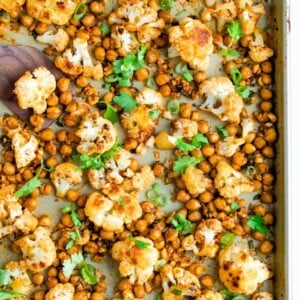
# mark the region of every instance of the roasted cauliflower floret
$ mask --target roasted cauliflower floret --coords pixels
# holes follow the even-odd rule
[[[51,239],[49,230],[44,227],[38,227],[32,234],[24,236],[15,242],[16,245],[19,246],[28,269],[34,272],[39,272],[45,269],[53,263],[56,257],[56,250],[55,245],[52,239]]]
[[[68,44],[70,39],[68,34],[67,33],[67,32],[60,28],[59,28],[57,32],[55,33],[52,31],[48,31],[42,34],[43,35],[38,35],[36,39],[40,42],[43,43],[51,45],[57,52],[61,52],[65,50]]]
[[[63,0],[59,1],[53,0],[26,0],[26,7],[27,13],[39,21],[43,23],[50,24],[52,23],[58,25],[65,25],[71,18],[76,8],[76,2],[69,0]]]
[[[173,26],[169,28],[169,41],[174,49],[178,52],[179,56],[193,68],[199,71],[203,71],[207,69],[209,65],[209,57],[212,53],[214,48],[212,41],[212,34],[208,27],[202,23],[198,20],[189,18],[185,18],[179,22],[179,26]]]
[[[9,14],[11,15],[15,15],[15,13],[20,11],[22,6],[25,2],[25,0],[15,0],[11,1],[5,0],[0,0],[0,9],[4,10],[5,11]]]
[[[272,294],[268,292],[259,292],[255,293],[252,297],[251,300],[273,300],[274,298]]]
[[[123,223],[128,224],[142,216],[142,211],[139,203],[135,194],[122,193],[120,198],[116,201],[113,201],[100,193],[94,192],[88,198],[84,210],[86,215],[96,226],[103,227],[104,230],[109,231],[120,231],[123,227]]]
[[[116,141],[117,135],[116,129],[110,121],[101,117],[97,111],[95,111],[85,115],[82,120],[78,128],[75,133],[80,139],[80,141],[76,149],[80,153],[84,153],[88,155],[96,154],[100,154],[112,148]]]
[[[149,239],[140,236],[132,238],[117,242],[113,245],[112,250],[112,256],[115,260],[120,261],[119,270],[120,274],[125,277],[129,277],[129,281],[133,284],[133,283],[144,284],[150,277],[153,273],[154,267],[158,260],[159,256],[158,250],[154,247],[153,242]]]
[[[9,282],[9,286],[10,286],[12,290],[23,294],[28,295],[33,287],[33,285],[27,272],[27,267],[25,262],[23,261],[11,261],[5,265],[5,269],[8,273],[10,275],[11,281]]]
[[[24,234],[29,234],[29,233],[34,231],[36,228],[38,224],[38,220],[28,209],[24,209],[21,215],[17,217],[13,225],[16,229],[20,231]]]
[[[37,67],[32,73],[26,70],[25,74],[20,77],[15,84],[15,88],[13,92],[16,94],[19,106],[24,109],[32,108],[35,113],[40,114],[44,113],[47,107],[47,104],[46,100],[56,88],[56,81],[54,75],[44,67]]]
[[[171,126],[173,130],[173,136],[176,137],[183,137],[189,139],[190,139],[198,133],[198,127],[197,122],[189,119],[179,118],[181,119],[174,119],[176,120],[172,121]]]
[[[204,102],[201,104],[200,108],[207,111],[211,112],[223,121],[227,121],[235,123],[239,123],[240,119],[240,114],[242,110],[243,106],[243,101],[241,97],[236,93],[233,85],[229,78],[221,76],[219,77],[212,77],[202,82],[199,89],[200,95],[204,98]]]
[[[61,163],[56,166],[55,169],[50,175],[51,180],[54,185],[56,189],[56,196],[59,197],[64,197],[69,189],[73,186],[79,184],[82,180],[82,171],[77,169],[79,168],[74,164],[69,162],[68,162],[64,162],[66,163]]]
[[[232,245],[221,250],[218,257],[219,265],[219,277],[221,281],[226,287],[229,290],[234,293],[240,294],[251,295],[257,289],[258,285],[262,283],[271,277],[271,272],[268,270],[267,265],[252,257],[249,253],[248,249],[242,249],[235,245]]]
[[[194,197],[198,196],[199,194],[203,192],[210,186],[211,186],[211,180],[205,177],[203,171],[192,166],[189,166],[185,171],[183,175],[182,174],[182,179],[189,193]]]
[[[163,290],[162,299],[166,300],[171,299],[176,300],[182,299],[186,296],[191,297],[195,297],[201,293],[200,288],[200,284],[198,278],[190,272],[180,267],[172,267],[169,263],[161,268],[160,273],[162,280],[162,284]],[[181,291],[181,294],[177,296],[175,295],[174,290],[178,290]]]
[[[19,169],[28,165],[35,159],[37,150],[38,150],[39,141],[34,136],[29,133],[25,131],[20,132],[22,133],[17,133],[13,136],[12,141],[12,147],[14,151],[15,160],[17,168]]]
[[[55,60],[55,66],[59,69],[64,73],[72,76],[76,76],[82,73],[83,76],[92,78],[96,80],[100,80],[103,76],[103,69],[101,63],[98,63],[94,65],[88,49],[88,42],[80,38],[77,38],[73,40],[74,51],[74,55],[69,47],[61,56],[57,56]]]
[[[164,107],[163,97],[160,92],[154,90],[146,87],[144,87],[136,97],[136,101],[141,104],[148,105],[152,107],[157,107],[155,108],[163,109]]]
[[[147,141],[151,137],[155,130],[157,124],[157,120],[151,119],[149,115],[150,109],[145,105],[140,105],[130,112],[126,112],[122,113],[121,118],[121,123],[123,127],[127,133],[128,137],[136,139],[139,143]]]
[[[142,191],[146,190],[150,185],[154,182],[155,178],[154,174],[150,166],[142,166],[140,171],[135,173],[133,177],[132,178],[132,185],[135,190]]]
[[[222,300],[224,299],[222,295],[220,293],[212,291],[213,290],[205,290],[201,295],[196,298],[196,300]]]
[[[59,283],[49,290],[45,296],[45,300],[73,300],[75,291],[74,286],[70,283]]]
[[[224,197],[231,198],[238,197],[240,194],[252,192],[254,190],[254,186],[252,182],[241,174],[241,173],[233,169],[229,164],[224,161],[220,161],[216,166],[217,174],[214,180],[215,186],[218,190],[220,195]]]

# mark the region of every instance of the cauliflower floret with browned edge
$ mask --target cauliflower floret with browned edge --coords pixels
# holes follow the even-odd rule
[[[188,271],[180,267],[174,267],[168,263],[161,268],[160,273],[162,281],[162,285],[163,289],[162,299],[167,300],[171,299],[176,300],[183,299],[185,296],[190,297],[195,297],[201,293],[200,288],[200,284],[199,279],[195,275]],[[177,290],[181,291],[181,295],[176,295],[173,290]]]
[[[59,0],[61,1],[53,0],[26,0],[26,9],[27,13],[39,21],[43,23],[50,24],[52,23],[58,25],[65,25],[71,18],[75,10],[77,5],[75,1],[69,0]]]
[[[255,292],[259,285],[271,277],[272,273],[268,269],[267,265],[256,259],[251,256],[248,249],[242,249],[235,245],[230,246],[220,250],[218,259],[219,265],[219,277],[221,281],[226,287],[229,290],[234,293],[241,294],[250,295]]]
[[[72,76],[76,76],[82,74],[83,76],[92,78],[95,80],[100,80],[103,76],[103,68],[101,63],[96,63],[94,66],[88,47],[88,42],[80,38],[76,38],[73,40],[74,54],[70,48],[69,48],[63,52],[62,56],[57,56],[55,60],[55,66],[59,69],[64,73]]]
[[[115,46],[118,52],[121,56],[125,56],[133,52],[136,52],[140,46],[140,45],[133,34],[128,31],[124,26],[120,25],[115,25],[112,30],[111,37],[114,40]]]
[[[112,250],[112,257],[116,260],[120,262],[119,269],[121,276],[125,277],[129,277],[129,281],[133,284],[133,283],[144,284],[150,278],[153,273],[155,264],[157,263],[159,256],[159,252],[154,246],[152,240],[139,236],[132,238],[127,238],[126,240],[117,242],[113,245]]]
[[[17,168],[19,169],[28,165],[35,159],[38,148],[39,142],[36,137],[35,137],[31,134],[29,132],[23,131],[21,133],[17,133],[13,136],[12,141],[12,147],[14,151],[14,155]]]
[[[27,0],[12,0],[14,1],[8,0],[0,0],[0,9],[1,9],[5,11],[9,14],[13,16],[20,11],[22,6],[25,2]]]
[[[21,293],[25,295],[28,295],[31,291],[33,287],[33,285],[30,278],[28,273],[27,272],[27,266],[25,262],[23,261],[10,261],[10,262],[6,264],[4,269],[8,272],[9,275],[11,280],[10,280],[9,284],[8,284],[13,291]]]
[[[50,178],[56,189],[56,196],[61,198],[65,196],[68,190],[73,186],[79,184],[82,180],[82,171],[78,169],[78,168],[75,164],[68,162],[64,162],[66,163],[61,163],[56,166],[54,171],[50,173]]]
[[[223,296],[220,293],[212,291],[213,290],[206,290],[199,296],[197,296],[195,300],[223,300]]]
[[[252,297],[251,300],[273,300],[274,298],[272,294],[268,292],[259,292],[255,293]]]
[[[216,165],[217,174],[214,180],[215,186],[219,192],[220,195],[227,198],[233,198],[238,196],[243,193],[249,193],[253,191],[254,187],[253,183],[239,172],[232,168],[229,164],[222,160]]]
[[[132,178],[132,185],[135,190],[142,191],[146,190],[150,185],[154,182],[155,178],[154,174],[150,166],[142,166],[139,172],[136,172]]]
[[[58,283],[47,292],[45,296],[45,300],[73,300],[74,296],[75,290],[74,286],[70,283]]]
[[[138,103],[161,109],[165,108],[164,107],[164,102],[163,97],[161,93],[152,89],[145,87],[143,87],[143,88],[138,94],[135,99]]]
[[[117,137],[117,133],[116,129],[110,121],[100,116],[98,111],[94,111],[87,114],[82,118],[78,128],[75,133],[80,139],[80,141],[76,149],[79,153],[83,153],[89,155],[96,154],[100,154],[105,152],[111,149],[114,145]]]
[[[231,0],[225,3],[221,2],[222,3],[215,3],[213,7],[205,8],[201,13],[202,18],[206,21],[211,21],[212,17],[216,18],[217,24],[217,30],[218,32],[222,32],[224,28],[225,25],[229,23],[236,18],[238,14],[238,10],[236,5],[234,1]]]
[[[37,41],[43,43],[51,45],[57,52],[61,52],[65,50],[68,44],[70,39],[68,34],[67,33],[67,32],[60,28],[59,28],[57,32],[55,33],[52,31],[46,31],[46,32],[42,34],[37,36]]]
[[[143,105],[138,105],[135,109],[130,112],[123,112],[121,116],[121,124],[127,133],[128,137],[136,139],[140,143],[147,141],[151,137],[155,130],[158,120],[156,119],[151,119],[149,113],[151,109],[145,105],[141,104]]]
[[[88,198],[84,210],[87,217],[97,226],[101,227],[107,231],[120,231],[123,227],[123,223],[128,224],[142,216],[142,210],[140,205],[137,199],[136,194],[130,194],[123,192],[118,200],[114,201],[100,193],[94,192]]]
[[[19,246],[28,269],[34,272],[39,272],[45,269],[53,263],[56,257],[56,250],[54,242],[51,238],[49,230],[44,227],[39,226],[32,234],[24,236],[16,241],[15,245]]]
[[[211,180],[205,177],[203,171],[192,166],[189,166],[185,171],[183,175],[182,174],[182,179],[189,193],[194,197],[198,196],[199,194],[203,192],[210,186],[211,186]]]
[[[241,97],[236,93],[234,86],[230,80],[230,79],[224,76],[220,76],[218,77],[212,77],[208,79],[201,83],[199,88],[200,96],[204,97],[204,102],[200,106],[201,109],[208,111],[212,113],[217,116],[220,120],[225,121],[236,123],[240,123],[240,114],[242,110],[243,106],[243,101]]]
[[[56,81],[54,76],[49,70],[44,67],[38,67],[31,72],[27,71],[15,82],[15,89],[12,91],[16,94],[19,106],[24,109],[32,108],[35,113],[40,114],[45,113],[47,106],[47,99],[54,91],[56,87]]]
[[[192,139],[198,132],[198,127],[197,122],[189,119],[180,118],[172,121],[171,125],[173,132],[173,136],[176,137],[180,138],[183,137],[188,139]]]
[[[209,66],[209,57],[212,53],[214,48],[212,34],[208,27],[202,23],[198,20],[189,18],[185,18],[179,22],[179,26],[174,26],[170,27],[168,31],[169,35],[169,41],[171,45],[178,53],[182,60],[186,62],[193,68],[199,71],[205,71]]]

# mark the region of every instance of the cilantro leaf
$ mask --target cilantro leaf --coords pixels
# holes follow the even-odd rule
[[[239,53],[237,50],[229,49],[224,49],[226,48],[220,50],[220,54],[224,56],[225,57],[229,56],[236,57],[240,54]]]
[[[197,148],[193,145],[186,142],[185,142],[183,138],[178,138],[175,143],[176,147],[181,150],[185,152],[193,151],[193,150]]]
[[[227,31],[231,38],[237,41],[243,36],[242,31],[241,25],[240,25],[238,21],[234,20],[233,19],[227,28]]]
[[[126,203],[124,199],[120,198],[119,201],[118,201],[121,206],[124,207],[126,206]]]
[[[237,211],[239,208],[239,206],[237,202],[232,202],[230,208],[231,206],[231,210],[233,211]]]
[[[3,269],[0,269],[0,285],[7,285],[9,284],[11,280],[10,275],[8,271]]]
[[[70,233],[70,239],[67,243],[65,247],[66,250],[68,250],[73,247],[74,243],[75,245],[76,240],[80,238],[80,235],[78,231],[74,231]]]
[[[182,291],[178,289],[173,289],[172,292],[173,294],[178,296],[182,295]]]
[[[118,114],[114,107],[112,105],[108,104],[106,106],[106,110],[103,115],[104,118],[109,120],[110,121],[114,124],[118,122],[119,120]]]
[[[249,87],[245,86],[236,86],[235,89],[238,94],[239,94],[242,99],[248,98],[250,94],[250,92]]]
[[[192,145],[196,147],[196,148],[200,148],[204,146],[205,145],[209,144],[208,138],[204,136],[204,135],[200,133],[201,134],[195,134],[197,135],[193,136],[192,141]]]
[[[151,119],[156,119],[158,118],[160,114],[160,110],[157,109],[153,109],[149,111],[148,114],[150,118]]]
[[[13,298],[18,297],[24,296],[24,294],[14,291],[12,291],[4,290],[0,289],[0,300],[4,300]]]
[[[120,94],[120,96],[115,96],[113,97],[113,101],[121,107],[125,112],[129,112],[135,108],[136,104],[136,100],[130,95],[126,92],[125,91],[121,91]]]
[[[141,249],[146,249],[149,245],[150,247],[150,243],[148,242],[144,242],[140,240],[136,239],[134,239],[134,242],[137,247]]]
[[[202,157],[194,157],[188,156],[184,156],[175,161],[173,168],[173,170],[175,173],[179,173],[181,174],[190,166],[194,166],[194,167],[204,160]]]
[[[103,154],[102,153],[100,157],[102,161],[104,164],[104,166],[106,162],[110,159],[114,157],[116,153],[120,150],[121,146],[122,145],[118,142],[120,141],[116,141],[116,142],[113,146],[112,148],[107,151],[106,150]]]
[[[80,270],[80,273],[84,280],[87,284],[93,285],[97,284],[100,280],[100,279],[95,273],[95,269],[93,265],[89,264],[85,264]]]
[[[110,27],[106,24],[102,24],[101,26],[100,24],[100,29],[104,35],[108,35],[110,32]]]
[[[221,136],[222,137],[224,138],[229,136],[229,135],[228,131],[223,127],[225,126],[219,125],[217,126],[216,127],[216,128],[218,132]]]
[[[75,208],[74,205],[70,204],[71,205],[68,205],[64,207],[63,206],[62,212],[66,214],[67,213],[69,213],[72,221],[75,226],[79,227],[83,224],[82,223],[80,220],[78,213],[77,213]]]
[[[70,259],[67,259],[63,261],[63,269],[62,269],[64,276],[69,277],[70,277],[74,269],[75,269],[77,265],[81,264],[84,260],[84,258],[81,252],[77,253],[75,253],[71,255]]]
[[[137,59],[139,66],[137,67],[141,68],[145,63],[145,55],[147,50],[147,46],[144,44],[143,43],[137,53]]]
[[[177,231],[184,235],[188,234],[192,232],[193,232],[195,226],[181,214],[179,213],[178,212],[175,216],[175,218],[171,218],[171,224],[175,227],[176,231]]]
[[[30,195],[34,190],[42,185],[42,183],[38,177],[39,174],[38,174],[25,183],[21,188],[14,193],[14,196],[17,198],[24,197]]]
[[[174,5],[174,0],[160,0],[159,3],[161,7],[165,10],[170,10]]]
[[[156,183],[152,185],[152,189],[146,191],[146,197],[156,205],[159,206],[163,207],[167,205],[170,200],[170,196],[166,194],[161,193],[158,191],[159,187],[160,186]]]
[[[242,75],[240,71],[236,68],[231,68],[230,70],[230,74],[233,82],[235,85],[239,84],[242,79]]]
[[[255,231],[258,231],[264,234],[269,235],[270,233],[269,229],[265,226],[265,222],[264,218],[258,215],[253,215],[255,216],[252,216],[248,219],[247,224],[250,228],[251,229]]]
[[[228,290],[223,289],[219,291],[221,295],[222,294],[224,297],[225,295],[225,299],[223,300],[243,300],[243,297],[235,294]]]
[[[222,236],[220,240],[221,246],[221,248],[225,248],[227,246],[231,246],[233,243],[235,239],[235,235],[233,233],[229,232],[228,232]]]

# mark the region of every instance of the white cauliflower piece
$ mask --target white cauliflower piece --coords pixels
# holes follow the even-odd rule
[[[28,209],[24,209],[23,214],[18,217],[14,223],[15,228],[25,234],[29,234],[31,232],[35,230],[38,224],[38,220]]]
[[[74,296],[75,290],[74,286],[70,283],[59,283],[49,290],[45,296],[45,300],[73,300]]]
[[[143,191],[145,190],[154,182],[155,178],[154,174],[150,166],[142,166],[140,171],[135,173],[133,177],[132,178],[132,182],[133,188],[139,191]]]
[[[34,272],[39,272],[45,269],[53,263],[56,257],[56,250],[55,245],[52,239],[51,239],[49,230],[44,227],[38,227],[32,234],[24,236],[15,242],[16,245],[20,247],[23,257],[26,263],[28,269]]]
[[[16,94],[19,106],[24,109],[32,108],[35,113],[40,114],[44,113],[47,107],[47,99],[56,88],[56,81],[54,75],[48,70],[44,67],[39,67],[34,69],[32,73],[28,71],[24,72],[26,73],[20,77],[15,84],[15,89],[12,91]]]
[[[194,197],[198,196],[199,194],[203,192],[210,186],[211,186],[211,180],[205,177],[203,171],[192,166],[189,166],[185,171],[183,175],[182,174],[182,179],[189,193]]]
[[[67,32],[60,28],[59,28],[57,32],[55,33],[52,31],[47,31],[41,35],[38,35],[36,39],[39,42],[51,45],[57,52],[61,52],[65,50],[68,44],[70,39],[68,34],[67,33]]]
[[[100,154],[109,150],[113,147],[116,141],[117,136],[117,132],[115,128],[112,123],[108,120],[101,117],[97,111],[95,111],[85,115],[82,119],[80,124],[78,128],[75,133],[80,139],[79,145],[76,148],[79,153],[84,153],[88,155],[96,154]]]
[[[272,294],[268,292],[259,292],[255,293],[252,297],[251,300],[273,300],[274,298]]]
[[[201,96],[205,98],[204,102],[200,106],[201,109],[211,112],[223,121],[227,121],[235,123],[240,123],[240,114],[242,110],[243,106],[243,101],[241,97],[235,92],[235,89],[230,79],[224,76],[220,76],[218,77],[212,77],[208,79],[201,83],[199,90]]]
[[[121,56],[125,56],[133,52],[136,52],[140,45],[139,44],[134,35],[127,30],[124,26],[120,25],[115,25],[117,26],[114,26],[111,34],[111,38],[113,39],[115,43],[119,53]]]
[[[179,20],[186,18],[188,16],[192,16],[199,17],[201,11],[205,6],[206,5],[202,2],[204,1],[192,0],[176,0],[178,1],[174,1],[174,3],[169,11],[171,15],[172,15],[174,19]]]
[[[20,132],[22,133],[17,133],[13,136],[12,141],[12,147],[14,151],[15,160],[17,168],[19,169],[28,165],[35,159],[38,148],[39,142],[37,138],[25,131]]]
[[[74,164],[69,162],[64,162],[66,163],[61,163],[56,166],[54,171],[50,173],[50,178],[56,189],[56,196],[61,198],[65,196],[68,190],[73,186],[79,184],[82,180],[82,171],[77,169],[79,168]]]
[[[243,138],[247,138],[247,137],[250,133],[254,131],[255,127],[255,125],[254,120],[250,117],[245,117],[247,118],[243,118],[241,122],[242,130],[242,136]]]
[[[183,137],[188,139],[192,139],[198,132],[198,127],[197,122],[192,120],[183,118],[179,118],[172,121],[171,126],[173,130],[173,137]]]
[[[200,288],[200,283],[197,277],[190,272],[180,267],[172,267],[169,263],[161,268],[160,273],[162,280],[162,284],[163,290],[162,299],[166,300],[169,299],[173,299],[175,300],[184,298],[184,296],[191,297],[195,297],[201,293]],[[175,289],[183,292],[177,297],[173,292]]]
[[[88,198],[84,210],[86,215],[96,226],[103,227],[104,230],[109,231],[120,231],[123,227],[123,223],[127,224],[141,217],[142,213],[142,210],[135,194],[121,193],[119,200],[114,201],[106,197],[102,193],[93,192]]]
[[[142,104],[147,105],[161,109],[163,109],[164,105],[163,97],[160,92],[154,90],[146,87],[143,87],[143,88],[135,98],[138,103]]]
[[[88,42],[80,38],[77,38],[73,40],[74,51],[74,55],[69,47],[61,56],[56,57],[55,62],[56,67],[64,73],[72,76],[76,76],[82,73],[86,77],[90,77],[96,80],[100,80],[103,76],[103,71],[102,64],[98,63],[94,65],[88,49]]]
[[[220,250],[218,259],[219,263],[219,277],[221,281],[226,287],[229,290],[234,293],[241,294],[249,295],[256,291],[258,285],[262,283],[271,277],[271,273],[268,269],[267,265],[252,257],[249,253],[248,249],[242,249],[235,245],[233,245]]]
[[[220,293],[212,291],[213,290],[205,290],[201,295],[196,298],[196,300],[222,300],[224,299],[222,295]]]
[[[243,193],[249,193],[253,191],[254,187],[253,183],[239,172],[233,169],[229,164],[224,161],[220,161],[216,166],[217,174],[214,180],[215,186],[218,190],[220,195],[227,198],[233,198],[238,196]]]
[[[149,239],[140,236],[132,238],[117,242],[113,245],[112,250],[112,256],[115,260],[120,261],[119,270],[120,274],[125,277],[129,277],[129,280],[132,284],[136,282],[139,284],[144,284],[150,277],[153,273],[155,264],[157,263],[159,256],[158,250],[154,247],[153,242]],[[141,243],[144,247],[138,247]]]
[[[182,60],[186,62],[193,68],[199,71],[205,71],[209,66],[209,57],[212,53],[214,48],[212,34],[208,27],[199,21],[199,20],[188,18],[179,21],[179,26],[173,26],[169,28],[169,41],[171,45],[178,53]]]
[[[8,0],[0,0],[0,9],[1,9],[7,12],[11,15],[15,15],[15,13],[20,11],[22,6],[25,2],[25,0],[12,0],[14,1]]]
[[[26,0],[26,9],[27,13],[39,21],[43,23],[50,24],[52,23],[58,25],[65,25],[71,18],[75,10],[77,5],[75,1],[69,0],[59,0],[61,1],[53,0]]]
[[[11,280],[9,283],[9,285],[13,291],[15,291],[21,293],[25,295],[29,295],[33,287],[33,285],[27,272],[27,267],[25,262],[23,261],[10,261],[10,262],[6,264],[4,269],[7,271],[10,276]]]

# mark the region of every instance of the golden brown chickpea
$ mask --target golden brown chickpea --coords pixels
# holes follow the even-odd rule
[[[78,199],[80,195],[80,190],[76,189],[72,189],[68,190],[66,195],[66,199],[71,202],[76,202]]]
[[[163,85],[159,87],[159,91],[162,95],[164,97],[169,97],[171,93],[171,89],[169,85],[165,84],[166,85]]]
[[[39,136],[42,141],[49,142],[54,140],[55,138],[55,134],[53,130],[49,128],[45,128],[47,129],[42,130],[39,135]]]
[[[54,277],[48,277],[46,281],[47,288],[50,289],[54,287],[58,284],[58,279]]]
[[[232,162],[238,166],[242,166],[246,164],[247,162],[247,158],[244,153],[240,152],[236,152],[233,156],[232,158]]]
[[[103,12],[104,8],[104,6],[102,2],[96,1],[92,1],[89,6],[90,9],[92,13],[97,14],[99,14]]]
[[[63,214],[63,216],[61,218],[61,223],[66,227],[72,227],[73,225],[73,224],[70,214]]]
[[[254,144],[257,149],[261,149],[265,147],[266,143],[265,139],[263,137],[259,136],[254,139]]]
[[[273,213],[267,212],[269,213],[266,213],[264,217],[265,223],[265,224],[270,225],[272,225],[274,222],[274,218],[272,214]]]
[[[46,115],[48,119],[55,120],[59,118],[61,116],[62,112],[60,108],[58,107],[48,107],[46,111]]]
[[[32,283],[36,286],[40,286],[43,282],[44,281],[44,277],[42,273],[34,273],[31,278]]]
[[[57,87],[60,92],[65,92],[69,89],[70,85],[70,79],[65,77],[61,77],[57,82]]]
[[[93,292],[92,297],[91,295],[91,300],[105,300],[104,296],[99,292]]]
[[[102,47],[96,47],[94,51],[94,55],[96,59],[100,61],[104,61],[105,57],[105,49]]]
[[[155,64],[157,62],[158,56],[157,50],[153,48],[149,48],[151,49],[147,50],[146,55],[146,60],[148,64]]]
[[[214,283],[214,279],[213,276],[207,274],[200,277],[200,284],[205,287],[208,288],[209,288],[213,287]]]
[[[96,19],[94,15],[92,14],[87,13],[81,20],[81,22],[84,26],[88,27],[92,27],[95,26],[96,22]]]
[[[107,60],[111,62],[115,61],[117,59],[118,55],[118,53],[114,50],[108,50],[106,51],[106,55],[105,55]]]
[[[203,203],[207,203],[213,200],[213,195],[212,193],[208,191],[206,191],[202,192],[199,196],[199,201]]]
[[[269,146],[265,146],[262,150],[262,153],[265,157],[270,158],[274,158],[275,156],[275,151],[273,147]]]
[[[24,27],[28,28],[28,27],[32,26],[33,22],[34,21],[32,16],[28,15],[22,15],[21,18],[21,23]]]
[[[64,157],[69,156],[72,154],[72,150],[73,151],[71,146],[64,144],[63,144],[60,149],[60,154]]]
[[[106,231],[102,229],[100,233],[101,238],[108,240],[113,240],[114,238],[114,233],[110,231]]]
[[[226,203],[225,199],[221,198],[216,198],[213,202],[216,209],[219,210],[223,211],[226,207],[227,203]]]
[[[41,35],[47,31],[49,27],[46,23],[40,23],[42,22],[38,23],[36,27],[35,28],[35,32],[39,35]]]
[[[240,71],[243,79],[245,80],[250,79],[253,75],[251,68],[250,68],[246,66],[242,66],[241,70]]]
[[[183,118],[185,118],[189,119],[191,115],[192,109],[192,107],[190,103],[181,103],[180,106],[180,116]]]
[[[34,300],[44,300],[45,298],[45,291],[43,290],[38,290],[34,292]]]
[[[198,200],[194,199],[192,199],[190,200],[185,203],[185,207],[189,210],[191,210],[191,211],[199,209],[201,206]]]
[[[270,127],[272,128],[267,128],[264,133],[264,136],[267,142],[272,143],[276,142],[277,138],[277,133],[274,127]]]
[[[227,124],[225,127],[225,128],[228,132],[229,136],[235,136],[237,134],[238,130],[237,126],[233,124]]]
[[[230,61],[226,63],[224,67],[224,71],[228,74],[230,74],[230,70],[233,68],[237,68],[237,64],[233,61]]]
[[[269,100],[273,97],[273,93],[270,89],[266,88],[261,88],[259,92],[260,96],[263,100]]]
[[[138,298],[142,298],[142,300],[145,296],[146,295],[143,285],[135,284],[133,288],[133,291],[135,295]]]
[[[273,67],[270,61],[266,61],[261,64],[261,68],[262,72],[269,74],[272,73],[273,69]]]
[[[52,192],[52,185],[48,183],[45,183],[40,187],[40,191],[41,195],[50,195]]]
[[[47,105],[50,106],[57,106],[59,102],[59,99],[55,93],[52,93],[47,99]]]
[[[251,235],[255,240],[262,241],[265,239],[265,234],[261,232],[257,231],[253,231],[251,234]]]
[[[167,84],[169,82],[170,78],[169,74],[158,74],[155,78],[157,85],[161,86]]]
[[[137,148],[138,144],[137,140],[136,140],[132,138],[127,138],[124,143],[124,148],[127,150],[131,151]]]
[[[17,117],[15,116],[9,116],[6,121],[6,126],[11,129],[15,129],[19,126],[19,122]]]
[[[84,290],[80,291],[77,291],[74,295],[73,300],[88,300],[89,298],[88,292]]]
[[[76,80],[76,84],[79,88],[83,88],[87,86],[88,86],[89,83],[88,78],[82,75],[81,75],[79,76],[78,76]]]
[[[161,231],[155,228],[154,228],[150,230],[149,237],[154,241],[160,240],[162,236]]]
[[[149,72],[147,68],[143,67],[135,71],[135,76],[138,81],[145,81],[149,76]]]
[[[204,81],[205,79],[206,81],[207,76],[205,72],[201,71],[199,72],[197,72],[194,77],[195,82],[200,83]]]
[[[209,132],[208,131],[207,137],[209,141],[209,143],[213,144],[217,143],[220,139],[220,137],[218,133],[213,131]]]
[[[119,286],[118,286],[120,291],[129,290],[132,288],[132,284],[130,283],[129,279],[125,278],[121,280],[119,284]]]
[[[34,197],[30,197],[32,198],[27,199],[25,203],[25,206],[28,210],[33,211],[38,207],[38,199]]]
[[[51,222],[52,224],[51,218],[47,215],[43,215],[39,217],[38,221],[38,225],[41,226],[47,227],[51,227]]]
[[[209,162],[205,160],[201,162],[200,161],[199,167],[205,174],[209,174],[211,170],[212,167],[211,166]]]
[[[252,154],[256,151],[256,147],[252,144],[251,143],[248,143],[244,144],[243,148],[243,152],[246,154]]]
[[[202,150],[202,152],[205,157],[209,157],[213,155],[215,153],[215,149],[213,145],[208,144],[208,145],[203,146],[201,150]]]
[[[168,11],[164,10],[160,10],[158,15],[160,15],[158,16],[164,20],[166,24],[171,24],[173,22],[173,18],[172,14]]]
[[[155,163],[153,167],[154,176],[158,178],[162,178],[164,175],[165,169],[163,164],[159,163]]]
[[[263,173],[262,180],[263,184],[268,186],[272,185],[275,179],[273,175],[270,173],[265,173],[264,175]]]
[[[249,46],[250,41],[254,40],[253,39],[252,35],[245,35],[247,36],[243,36],[240,40],[240,44],[243,45],[241,46],[245,48]]]
[[[183,202],[188,202],[186,201],[190,200],[190,195],[184,190],[179,190],[177,193],[176,198],[178,201]]]
[[[273,107],[273,103],[269,101],[261,101],[259,105],[259,106],[261,110],[261,111],[265,112],[269,112],[271,111]]]
[[[3,171],[5,175],[15,175],[16,171],[16,169],[15,165],[9,162],[5,162],[3,166]]]
[[[198,132],[204,134],[208,133],[209,129],[209,125],[207,121],[203,120],[199,120],[198,123]]]
[[[64,105],[67,105],[71,103],[73,99],[73,97],[71,93],[72,92],[65,91],[64,92],[63,91],[59,97],[59,102]]]
[[[57,132],[56,137],[57,141],[63,143],[61,142],[65,142],[67,138],[68,133],[65,129],[61,129],[61,130]]]
[[[188,219],[189,221],[194,222],[199,222],[202,218],[201,213],[198,211],[194,211],[190,213],[189,212]]]
[[[141,233],[141,234],[146,232],[148,229],[148,224],[144,219],[140,219],[136,221],[135,225],[135,229]]]
[[[266,254],[271,254],[274,248],[274,246],[271,241],[266,240],[264,241],[259,245],[258,249],[261,253]]]
[[[253,210],[253,211],[255,214],[263,217],[265,215],[266,211],[265,207],[261,204],[257,204],[259,205],[255,205],[252,210]]]

